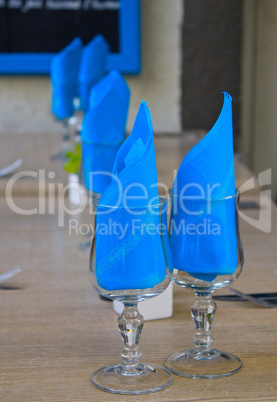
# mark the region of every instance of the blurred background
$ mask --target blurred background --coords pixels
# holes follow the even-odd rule
[[[233,111],[235,150],[240,154],[243,161],[255,174],[272,167],[272,187],[274,201],[277,195],[277,159],[275,155],[277,140],[275,117],[277,109],[277,51],[277,0],[140,0],[141,70],[139,74],[124,74],[132,94],[126,130],[130,133],[141,99],[147,100],[152,116],[155,134],[186,135],[189,130],[209,130],[215,122],[222,105],[221,91],[228,91],[233,98]],[[50,107],[50,81],[48,75],[9,75],[5,74],[0,77],[0,134],[15,134],[34,133],[38,136],[57,132],[60,124],[52,118]]]

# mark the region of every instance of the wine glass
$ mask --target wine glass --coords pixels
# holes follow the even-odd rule
[[[212,348],[213,338],[210,331],[216,310],[216,305],[211,295],[215,290],[228,285],[238,278],[242,270],[244,259],[242,243],[240,238],[238,212],[239,197],[240,193],[236,190],[235,194],[228,197],[211,199],[198,197],[183,197],[174,194],[169,190],[171,200],[170,233],[170,241],[174,268],[171,274],[172,280],[182,287],[194,290],[196,297],[191,306],[191,312],[196,328],[196,334],[194,338],[195,347],[189,350],[174,353],[166,359],[164,364],[171,372],[180,376],[195,378],[217,378],[232,375],[241,369],[242,361],[232,354]]]
[[[60,133],[62,141],[61,140],[60,151],[50,156],[50,160],[55,161],[66,161],[66,152],[70,150],[72,147],[71,140],[76,141],[73,137],[73,133],[76,129],[77,125],[79,124],[80,118],[79,116],[74,114],[75,115],[61,119]]]
[[[172,382],[172,374],[164,368],[152,364],[140,363],[141,353],[138,346],[144,322],[143,318],[137,307],[138,302],[157,296],[166,289],[170,282],[169,269],[171,257],[167,231],[167,199],[159,197],[158,203],[150,206],[136,207],[112,207],[105,205],[100,205],[99,198],[94,198],[93,203],[95,215],[95,234],[91,245],[89,275],[92,285],[104,297],[123,302],[124,310],[118,318],[118,326],[124,345],[121,355],[123,359],[121,363],[104,367],[96,371],[91,378],[92,383],[99,389],[108,392],[122,394],[141,394],[155,392],[165,388]],[[120,226],[125,233],[121,231]]]

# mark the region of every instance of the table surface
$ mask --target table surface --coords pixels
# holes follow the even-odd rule
[[[0,198],[0,217],[1,223],[0,246],[2,263],[0,274],[19,264],[24,268],[22,272],[4,283],[5,287],[0,290],[1,321],[0,332],[0,401],[107,401],[139,400],[160,401],[276,401],[277,397],[277,309],[268,309],[254,305],[249,302],[217,302],[218,307],[212,330],[216,347],[238,355],[244,362],[242,370],[233,376],[214,380],[188,379],[175,376],[171,386],[161,392],[135,397],[109,394],[98,390],[90,384],[90,375],[97,369],[106,365],[119,362],[122,344],[111,303],[101,300],[90,284],[87,273],[88,267],[88,255],[77,248],[78,244],[87,240],[81,234],[69,233],[69,219],[76,218],[81,223],[92,223],[92,217],[87,209],[75,217],[66,216],[64,227],[59,227],[57,212],[59,197],[54,200],[54,213],[50,213],[46,202],[46,214],[20,215],[12,210],[3,192]],[[145,322],[140,345],[143,355],[142,360],[153,364],[162,365],[165,358],[173,352],[191,347],[193,343],[194,325],[190,315],[190,304],[194,297],[193,292],[174,286],[174,312],[172,318]],[[246,259],[244,270],[232,287],[247,292],[277,291],[277,209],[272,207],[272,233],[265,233],[253,227],[241,219],[241,230]],[[170,186],[174,173],[183,157],[200,137],[189,134],[184,138],[155,138],[159,180]],[[43,168],[56,171],[48,160],[49,155],[59,143],[58,138],[33,137],[37,144],[35,156],[30,151],[26,163],[29,169]],[[15,192],[12,199],[18,208],[26,209],[39,208],[41,199],[28,191],[24,192],[24,187],[29,185],[26,180],[22,187],[23,191]],[[252,175],[238,162],[236,168],[238,186]],[[2,160],[4,165],[19,156],[11,149]],[[14,144],[24,143],[27,150],[27,136],[19,136]],[[244,209],[243,213],[251,217],[257,216],[257,211]],[[248,198],[255,199],[255,193],[249,193]],[[64,178],[63,173],[57,174],[57,178]],[[6,178],[2,183],[3,190],[7,182]],[[216,294],[227,292],[223,289]]]

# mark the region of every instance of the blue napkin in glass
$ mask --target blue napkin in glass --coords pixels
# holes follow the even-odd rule
[[[79,87],[81,106],[81,110],[87,111],[89,107],[89,100],[90,92],[93,86],[104,76],[106,68],[107,57],[110,49],[108,44],[102,35],[97,35],[84,47],[81,60],[81,64],[79,74]]]
[[[97,84],[92,88],[90,96],[90,108],[84,117],[82,127],[82,155],[83,171],[85,187],[89,190],[95,193],[102,193],[107,186],[111,182],[112,171],[116,155],[125,137],[125,129],[128,112],[130,95],[130,91],[126,82],[119,72],[113,70]]]
[[[170,243],[174,264],[174,268],[185,271],[196,278],[211,282],[217,275],[233,274],[237,267],[237,246],[235,204],[234,198],[224,201],[219,200],[235,194],[235,179],[233,149],[232,109],[232,97],[224,91],[224,103],[220,114],[214,126],[208,133],[184,158],[178,170],[172,189],[172,203],[170,234]],[[210,204],[204,201],[203,198],[211,198]],[[181,201],[180,194],[188,198]]]
[[[78,77],[81,58],[83,44],[80,38],[75,38],[73,41],[52,59],[50,71],[50,76],[52,84],[52,113],[59,119],[63,119],[72,116],[74,112],[74,98],[78,96]]]
[[[147,229],[151,224],[155,229],[161,220],[156,208],[155,213],[144,206],[154,205],[159,202],[158,194],[156,165],[153,132],[150,113],[146,103],[142,102],[131,134],[125,141],[120,148],[115,161],[113,172],[113,179],[102,195],[97,208],[96,223],[96,274],[98,285],[108,290],[129,289],[146,289],[154,286],[165,278],[165,263],[160,234],[158,233],[151,234]],[[106,215],[100,214],[104,210],[101,205],[113,206]],[[113,223],[120,225],[115,227],[119,230],[108,230],[106,234],[103,228],[112,227]],[[129,208],[135,209],[137,214],[133,215]]]

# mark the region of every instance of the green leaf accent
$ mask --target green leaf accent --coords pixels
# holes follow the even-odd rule
[[[71,151],[66,152],[66,156],[69,160],[64,164],[64,168],[65,172],[69,173],[78,174],[81,162],[81,144],[79,143],[78,142],[75,146],[75,152],[71,152]]]

